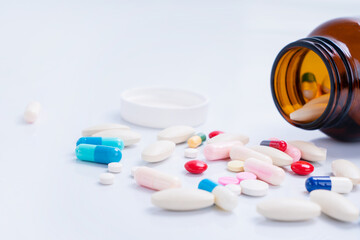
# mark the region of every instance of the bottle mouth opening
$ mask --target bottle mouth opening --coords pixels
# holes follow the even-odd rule
[[[274,63],[271,75],[271,86],[273,98],[277,108],[283,117],[291,124],[304,129],[317,129],[322,127],[324,119],[328,117],[331,111],[334,98],[335,85],[334,82],[334,74],[329,58],[326,54],[326,49],[313,42],[304,40],[300,40],[288,45],[280,51]]]

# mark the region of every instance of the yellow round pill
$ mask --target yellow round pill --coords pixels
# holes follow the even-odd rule
[[[230,171],[235,172],[243,172],[244,170],[244,161],[236,160],[231,160],[233,161],[229,161],[227,165],[227,169]]]
[[[196,136],[191,136],[193,137],[189,138],[187,142],[189,147],[192,148],[196,148],[202,144],[202,140],[200,136],[194,135]]]

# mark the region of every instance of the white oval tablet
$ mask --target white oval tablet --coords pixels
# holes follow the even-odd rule
[[[327,150],[324,148],[317,147],[316,145],[310,142],[300,141],[290,141],[289,144],[297,148],[301,151],[301,158],[308,161],[322,161],[326,160]]]
[[[175,145],[176,144],[171,141],[165,140],[161,140],[151,144],[144,149],[142,153],[142,159],[148,162],[157,162],[162,161],[169,157],[173,153],[175,149]]]
[[[244,145],[248,143],[249,141],[249,137],[244,135],[238,134],[222,133],[214,137],[207,140],[208,145],[209,144],[214,143],[226,142],[235,141],[241,141]]]
[[[35,101],[31,102],[27,105],[27,106],[24,113],[24,120],[28,123],[34,123],[37,119],[39,115],[41,108],[41,106],[39,102]]]
[[[184,151],[184,156],[187,158],[197,158],[198,154],[198,149],[194,148],[186,148]]]
[[[173,188],[171,189],[166,189],[152,194],[151,198],[151,202],[156,206],[164,209],[176,211],[184,211],[195,210],[205,208],[213,205],[215,200],[214,195],[206,191],[197,189]]]
[[[296,199],[283,198],[279,199],[275,199],[267,200],[262,202],[257,205],[257,212],[267,218],[272,220],[283,221],[303,221],[311,219],[317,217],[321,214],[321,207],[317,204],[313,202],[304,200]]]
[[[100,173],[99,179],[100,183],[105,185],[109,185],[114,183],[114,175],[111,173],[102,173],[101,175]]]
[[[240,195],[241,193],[241,188],[239,184],[227,184],[225,187],[229,189],[231,191],[236,195]]]
[[[293,163],[293,159],[287,154],[279,150],[272,147],[266,146],[254,146],[250,148],[252,149],[263,154],[268,156],[272,159],[272,163],[277,166],[285,166],[290,165]]]
[[[183,126],[179,125],[180,126],[175,126],[169,127],[159,132],[157,136],[158,140],[166,140],[174,142],[176,144],[186,142],[191,136],[195,134],[195,129],[191,127],[187,126]]]
[[[102,124],[94,126],[92,126],[87,128],[82,131],[82,135],[85,137],[86,136],[91,136],[97,133],[102,131],[119,129],[124,130],[128,130],[131,128],[125,125],[109,123],[110,124]]]
[[[327,107],[327,103],[319,103],[315,104],[307,105],[306,107],[302,107],[291,113],[290,114],[290,119],[301,122],[306,121],[313,121],[319,118]]]
[[[122,164],[118,162],[112,162],[108,164],[108,171],[112,173],[120,173],[122,170]]]
[[[242,193],[246,195],[253,196],[257,197],[264,196],[267,194],[269,187],[269,185],[268,184],[264,182],[259,180],[254,180],[250,179],[248,180],[244,180],[240,182],[241,190],[242,188]]]
[[[339,160],[334,160],[331,165],[332,167],[332,171],[335,177],[344,177],[349,178],[352,182],[354,184],[359,184],[360,182],[360,169],[353,163],[347,160],[343,159],[337,159]]]
[[[345,197],[336,192],[325,190],[315,190],[310,193],[310,200],[320,205],[322,212],[327,215],[335,219],[346,222],[358,221],[360,212],[358,208]]]
[[[263,161],[267,163],[272,164],[272,159],[268,156],[258,152],[245,146],[239,145],[235,145],[231,148],[230,153],[230,158],[233,160],[240,160],[244,161],[249,158],[255,158],[259,160]]]
[[[91,136],[98,137],[117,137],[123,140],[124,144],[124,146],[129,146],[138,143],[141,139],[141,135],[138,133],[131,130],[121,129],[116,129],[112,130],[107,130],[95,133]]]

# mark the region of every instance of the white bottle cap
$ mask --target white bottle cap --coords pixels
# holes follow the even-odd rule
[[[122,93],[121,98],[121,115],[123,119],[131,123],[147,127],[160,128],[164,128],[175,125],[181,125],[196,126],[205,122],[207,115],[209,99],[208,98],[200,94],[185,90],[160,88],[137,88],[128,90]]]

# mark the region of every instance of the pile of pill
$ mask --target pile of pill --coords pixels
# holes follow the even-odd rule
[[[264,140],[257,146],[245,147],[249,141],[249,137],[239,134],[226,133],[221,131],[214,131],[208,134],[208,140],[204,133],[196,133],[196,130],[188,126],[172,126],[159,132],[156,141],[147,145],[141,153],[141,157],[145,162],[154,163],[164,161],[172,156],[177,145],[186,143],[188,147],[184,149],[184,158],[191,158],[182,165],[188,173],[205,175],[211,161],[220,160],[227,160],[226,169],[235,176],[223,176],[217,179],[202,178],[198,185],[191,188],[183,188],[179,177],[145,166],[139,166],[132,169],[132,174],[136,183],[141,186],[157,191],[151,195],[151,202],[156,206],[167,210],[178,211],[187,211],[201,209],[215,205],[226,211],[231,211],[237,207],[239,202],[239,195],[245,195],[253,197],[263,197],[267,195],[269,190],[269,185],[278,186],[285,182],[287,172],[283,169],[289,166],[294,174],[303,175],[309,175],[315,170],[311,162],[320,162],[326,160],[327,151],[310,142],[300,141],[286,141],[274,138]],[[301,221],[314,218],[323,213],[337,220],[348,222],[357,221],[360,214],[359,209],[345,197],[341,194],[351,192],[355,184],[360,184],[360,169],[350,161],[340,159],[332,162],[332,172],[334,176],[311,176],[305,180],[304,187],[309,193],[309,199],[293,199],[289,198],[264,200],[256,206],[257,212],[269,219],[280,221]],[[111,173],[121,172],[122,167],[120,163],[123,148],[140,141],[140,135],[132,131],[126,126],[115,124],[107,124],[88,128],[83,131],[83,136],[77,141],[76,156],[81,160],[108,164],[109,173],[102,173],[99,180],[103,184],[110,184],[114,183],[114,177]],[[199,149],[202,145],[203,160],[201,155]],[[179,169],[179,173],[183,173],[183,169]]]

